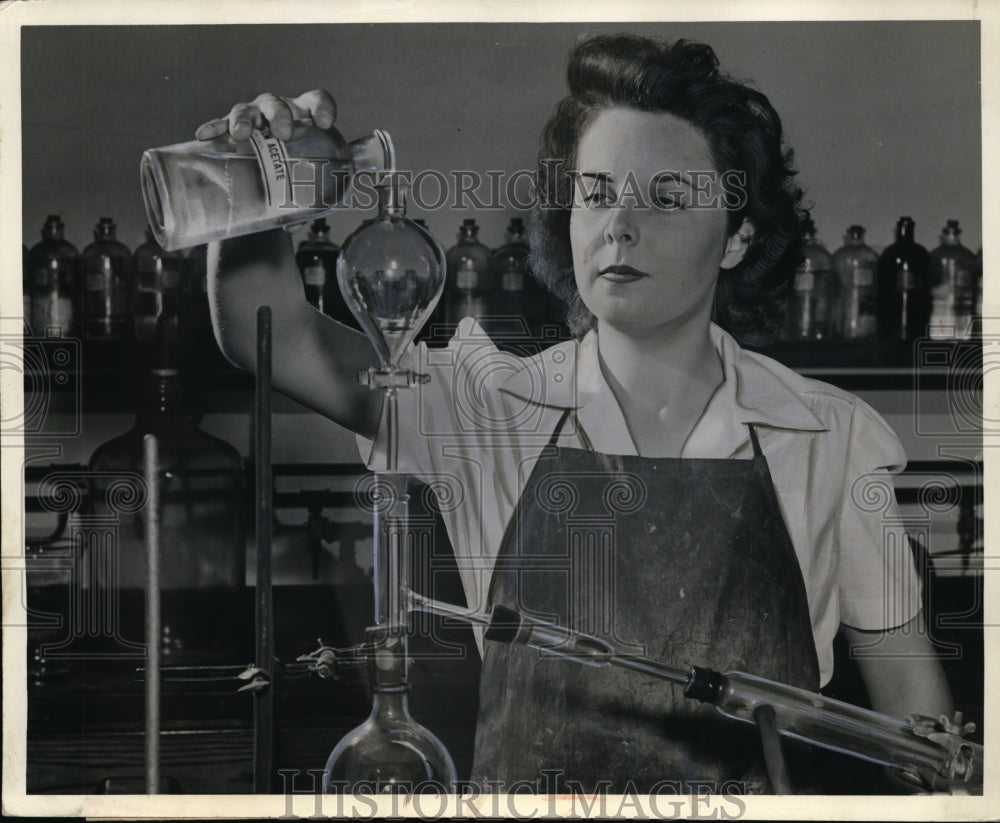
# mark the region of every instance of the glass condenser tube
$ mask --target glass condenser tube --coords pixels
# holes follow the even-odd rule
[[[754,712],[759,706],[769,705],[775,710],[777,727],[781,734],[876,763],[922,775],[938,775],[949,780],[961,780],[982,787],[982,746],[968,741],[956,741],[955,751],[949,751],[925,737],[916,735],[908,722],[811,692],[739,672],[721,674],[704,669],[693,668],[685,692],[687,696],[711,703],[725,716],[754,724]]]
[[[906,772],[924,782],[935,777],[953,781],[964,781],[969,792],[982,791],[983,747],[950,734],[952,749],[915,733],[908,722],[804,690],[739,672],[720,673],[699,667],[677,668],[650,659],[618,654],[607,641],[555,625],[527,618],[500,605],[487,612],[466,610],[407,591],[406,598],[409,608],[436,613],[487,627],[486,638],[497,641],[524,644],[592,666],[613,665],[683,685],[685,696],[712,704],[720,713],[736,720],[756,724],[755,712],[766,705],[772,708],[777,729],[783,735]]]

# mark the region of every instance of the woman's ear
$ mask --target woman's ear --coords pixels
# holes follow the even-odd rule
[[[749,219],[745,219],[738,230],[728,238],[723,257],[720,263],[720,268],[727,269],[732,269],[742,261],[754,236],[755,230],[753,223]]]

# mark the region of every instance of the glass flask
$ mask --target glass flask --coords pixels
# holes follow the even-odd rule
[[[401,357],[440,300],[444,283],[445,256],[442,248],[430,232],[406,218],[401,181],[397,175],[387,173],[378,185],[378,216],[366,221],[345,240],[337,259],[337,279],[343,298],[377,351],[383,370],[396,371]]]
[[[82,253],[85,279],[84,309],[85,335],[88,339],[101,340],[118,340],[127,336],[129,309],[128,303],[131,275],[132,252],[116,238],[116,225],[111,217],[101,217],[94,230],[94,241],[85,248]]]
[[[30,310],[28,315],[33,334],[45,337],[46,330],[55,327],[62,337],[78,337],[82,329],[81,317],[82,297],[81,259],[77,248],[64,239],[64,223],[58,215],[48,215],[41,231],[42,240],[29,250],[27,261]]]
[[[796,273],[792,292],[790,296],[786,325],[785,338],[789,340],[825,340],[834,336],[838,322],[840,284],[833,270],[832,258],[824,245],[816,236],[816,227],[811,217],[807,217],[805,222],[804,259]]]
[[[859,225],[853,225],[848,228],[843,246],[833,254],[833,266],[841,285],[841,335],[844,339],[855,340],[870,338],[876,334],[877,314],[876,274],[879,256],[864,243],[865,229]]]
[[[930,253],[929,274],[931,297],[931,309],[928,335],[933,339],[967,339],[971,336],[976,297],[976,259],[974,253],[962,245],[959,239],[961,231],[958,220],[948,220],[942,231],[940,245]]]
[[[302,278],[307,301],[321,312],[346,325],[359,328],[353,315],[344,303],[336,281],[336,262],[339,249],[329,238],[329,227],[325,218],[319,218],[311,224],[309,237],[300,244],[296,253],[296,259]]]
[[[354,176],[360,172],[395,168],[391,137],[382,130],[348,143],[335,128],[321,129],[309,119],[296,120],[290,140],[276,139],[266,126],[254,131],[250,140],[236,141],[228,134],[209,140],[197,140],[144,151],[141,163],[141,182],[148,219],[158,241],[165,249],[174,250],[228,237],[237,236],[313,219],[329,212],[344,203],[352,190]]]
[[[878,336],[888,339],[912,340],[925,335],[930,314],[930,298],[927,280],[929,256],[928,251],[914,240],[914,220],[904,216],[897,221],[895,242],[884,250],[879,259],[878,278]]]
[[[479,228],[475,219],[464,219],[460,228],[458,242],[446,251],[447,273],[444,322],[451,326],[457,325],[464,317],[473,317],[482,321],[490,312],[489,302],[491,291],[488,280],[489,248],[478,240]]]
[[[435,735],[412,718],[408,706],[409,688],[406,677],[405,636],[377,628],[369,628],[368,633],[369,648],[368,667],[372,698],[372,709],[368,718],[339,741],[327,760],[323,784],[325,793],[406,793],[420,790],[421,785],[447,792],[455,791],[456,773],[452,758],[443,744]]]
[[[151,229],[146,228],[146,241],[136,249],[133,255],[133,271],[131,300],[133,333],[136,340],[143,342],[152,342],[156,340],[158,319],[164,317],[168,325],[168,334],[175,340],[178,336],[178,328],[182,307],[182,300],[186,290],[186,261],[182,252],[167,252],[157,243]]]

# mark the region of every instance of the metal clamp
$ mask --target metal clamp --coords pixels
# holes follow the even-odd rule
[[[365,664],[370,656],[371,646],[366,643],[348,647],[336,648],[325,645],[320,637],[317,641],[319,645],[317,649],[309,653],[297,657],[297,662],[305,663],[310,671],[314,672],[324,679],[338,679],[341,675],[341,670],[347,668],[355,668]]]
[[[270,678],[266,671],[256,666],[251,665],[237,675],[236,678],[241,681],[248,681],[237,689],[237,693],[248,691],[253,692],[257,692],[270,686],[271,682]]]
[[[947,754],[939,774],[947,780],[968,780],[972,775],[974,767],[974,750],[972,744],[963,737],[976,731],[976,723],[968,722],[963,723],[963,716],[961,712],[956,712],[953,719],[949,719],[945,714],[936,718],[925,715],[913,714],[906,718],[914,735],[929,740],[944,749]]]

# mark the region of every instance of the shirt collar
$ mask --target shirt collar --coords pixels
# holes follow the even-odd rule
[[[813,431],[821,431],[827,428],[800,398],[800,390],[790,384],[799,377],[768,358],[744,350],[731,335],[713,323],[709,332],[723,365],[724,381],[710,401],[702,417],[692,432],[689,441],[714,440],[725,418],[742,426],[749,423],[779,428]],[[519,369],[501,383],[500,390],[523,401],[553,408],[581,410],[591,404],[605,402],[611,393],[599,366],[596,330],[592,330],[580,341],[565,341],[526,359]]]

